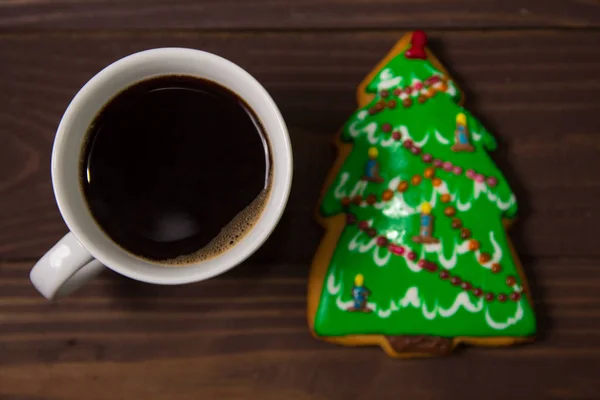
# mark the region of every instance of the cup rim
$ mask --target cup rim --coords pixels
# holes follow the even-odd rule
[[[255,252],[267,239],[281,218],[290,194],[293,171],[292,149],[286,125],[276,104],[263,86],[251,75],[237,64],[214,54],[194,49],[166,47],[141,51],[122,58],[109,65],[96,74],[78,91],[64,113],[56,133],[51,160],[52,185],[59,210],[68,228],[93,257],[109,268],[127,277],[148,283],[163,284],[182,284],[211,278],[237,266]],[[108,85],[114,77],[141,66],[146,66],[156,63],[175,69],[172,74],[181,74],[176,67],[177,62],[186,68],[191,67],[187,63],[195,63],[198,72],[192,75],[211,80],[236,92],[255,112],[264,127],[266,135],[270,143],[273,162],[272,186],[268,201],[260,216],[250,231],[232,248],[214,257],[184,266],[176,267],[144,260],[124,250],[110,239],[97,224],[87,209],[87,215],[74,211],[71,202],[85,201],[79,182],[75,183],[78,190],[73,190],[72,178],[65,178],[66,156],[72,160],[73,155],[67,155],[67,146],[72,128],[82,107],[93,98],[99,90]],[[244,96],[235,85],[243,86],[246,91],[251,90],[252,96]],[[230,81],[222,82],[212,76],[210,71]],[[138,81],[154,76],[150,74],[140,77]],[[89,223],[90,218],[94,223],[92,228]],[[80,153],[83,142],[78,145]],[[134,84],[136,80],[132,80],[129,84]],[[105,238],[100,240],[99,234]]]

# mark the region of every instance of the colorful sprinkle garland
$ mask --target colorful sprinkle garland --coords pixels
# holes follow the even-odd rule
[[[397,141],[401,141],[404,147],[416,156],[421,156],[421,161],[426,164],[432,164],[432,167],[427,167],[422,175],[427,179],[431,179],[434,187],[440,186],[443,182],[440,178],[435,177],[435,169],[441,169],[459,176],[463,174],[468,178],[477,182],[486,184],[490,187],[495,187],[498,183],[498,179],[492,176],[487,177],[471,169],[464,171],[462,167],[454,165],[449,161],[434,158],[432,154],[426,153],[410,139],[402,140],[402,134],[398,131],[393,131],[392,123],[382,123],[381,130],[385,133],[391,133],[392,138]],[[447,91],[447,77],[433,76],[424,81],[424,87],[421,82],[402,88],[395,88],[392,93],[400,99],[404,107],[410,107],[412,103],[411,95],[418,94],[418,102],[423,103],[439,91]],[[447,280],[454,286],[459,286],[466,291],[471,290],[476,297],[484,296],[487,301],[497,300],[503,302],[509,298],[514,301],[520,300],[523,288],[508,295],[501,293],[496,295],[490,292],[484,294],[481,288],[473,288],[472,284],[464,281],[458,276],[451,276],[447,270],[442,270],[439,274],[440,279]],[[377,245],[381,247],[387,247],[389,251],[398,256],[406,256],[410,261],[415,260],[417,256],[414,252],[406,253],[404,247],[391,243],[385,236],[379,236],[376,241]],[[444,210],[444,215],[452,219],[452,228],[459,229],[461,239],[467,240],[471,237],[471,230],[462,226],[462,221],[455,216],[457,211],[455,207],[449,205]],[[383,100],[390,97],[389,90],[383,90],[380,94],[383,99],[379,101],[369,110],[369,114],[374,114],[383,111],[386,107],[392,109],[398,105],[396,100]],[[370,194],[364,199],[359,195],[352,198],[346,197],[341,200],[342,206],[347,207],[351,204],[360,205],[364,202],[371,206],[378,202],[377,195]],[[401,181],[396,188],[398,192],[405,192],[410,185],[417,186],[422,182],[423,177],[415,174],[409,181],[405,180]],[[433,273],[437,272],[439,268],[435,263],[421,258],[417,263],[422,268]],[[360,221],[357,226],[370,237],[374,237],[378,235],[377,231],[369,225],[367,221]],[[491,255],[487,253],[480,253],[478,261],[481,265],[491,261]],[[479,241],[470,238],[468,247],[470,251],[477,251],[480,247]],[[381,195],[382,201],[390,201],[393,197],[393,190],[387,189]],[[499,263],[495,263],[490,268],[492,273],[496,274],[503,270]],[[347,224],[357,223],[356,217],[347,211]],[[440,202],[449,203],[451,199],[450,194],[446,193],[440,196]],[[512,287],[516,284],[516,279],[510,275],[506,280],[507,286]],[[436,89],[432,86],[441,82]]]
[[[421,93],[418,98],[418,103],[423,103],[429,98],[433,97],[439,91],[446,91],[448,78],[435,75],[424,81],[424,86],[420,81],[404,88],[398,88],[394,89],[393,94],[401,99],[405,108],[412,106],[412,102],[410,95],[414,93]],[[479,183],[484,183],[491,187],[495,187],[498,183],[498,178],[491,176],[487,177],[471,168],[464,171],[462,167],[453,165],[450,161],[446,161],[435,158],[430,154],[424,152],[421,157],[422,161],[428,164],[432,163],[435,168],[443,169],[456,175],[462,175],[463,171],[466,177]],[[394,140],[403,142],[404,147],[408,149],[414,155],[421,155],[422,149],[414,144],[412,140],[408,139],[402,141],[402,136],[401,132],[397,131],[392,131],[392,124],[386,122],[381,125],[381,130],[385,133],[391,133]],[[397,100],[390,100],[386,102],[384,99],[389,98],[390,94],[388,90],[383,90],[379,93],[383,99],[377,102],[368,112],[372,115],[382,111],[387,107],[391,109],[395,108],[397,104]],[[432,86],[440,82],[437,88]]]
[[[447,85],[448,77],[435,75],[422,82],[416,82],[403,88],[395,88],[390,95],[390,90],[383,90],[379,93],[382,99],[380,100],[372,107],[367,111],[371,115],[377,114],[387,108],[394,109],[397,107],[398,101],[394,99],[387,100],[391,94],[399,99],[403,107],[407,108],[412,106],[414,102],[410,96],[417,97],[417,102],[421,104],[426,102],[430,98],[434,97],[439,92],[445,92],[448,87]]]
[[[412,155],[421,156],[421,161],[427,164],[432,164],[435,169],[442,169],[448,172],[451,172],[458,176],[463,174],[463,168],[459,166],[454,166],[451,162],[435,158],[430,153],[422,153],[422,149],[414,144],[411,139],[405,139],[402,143],[405,148],[409,150]],[[483,174],[478,173],[472,169],[467,169],[464,175],[468,178],[474,180],[479,183],[484,183],[491,187],[495,187],[498,183],[497,178],[492,176],[485,177]],[[394,131],[391,136],[397,141],[401,141],[402,135],[399,131]]]
[[[452,228],[456,229],[460,229],[460,237],[465,240],[471,238],[471,230],[462,226],[462,221],[458,218],[452,218]],[[346,207],[352,203],[356,205],[361,205],[363,201],[363,197],[359,195],[352,198],[346,197],[341,200],[342,205]],[[454,217],[456,213],[456,208],[452,206],[447,206],[444,210],[444,215],[448,217]],[[471,239],[468,247],[470,251],[477,251],[480,247],[479,240]],[[481,253],[478,260],[481,264],[485,264],[491,260],[491,255],[488,253]],[[378,201],[377,196],[373,194],[369,194],[365,200],[368,205],[373,205]],[[427,173],[429,172],[426,168],[425,173],[426,178],[432,179],[434,186],[439,186],[442,181],[438,178],[433,178],[433,175]],[[401,181],[397,188],[397,192],[403,192],[407,190],[409,186],[408,181]],[[388,189],[382,193],[382,200],[387,201],[391,200],[394,192]],[[451,199],[450,194],[442,194],[439,199],[443,203],[449,203]],[[491,270],[494,273],[499,273],[502,267],[496,263],[492,265]],[[420,183],[421,179],[420,175],[415,175],[411,180],[414,185],[416,181]],[[514,283],[509,285],[511,287]]]
[[[461,239],[467,240],[471,237],[471,230],[464,227],[460,218],[455,217],[457,209],[449,204],[444,210],[444,215],[452,219],[452,228],[459,229]],[[480,298],[484,292],[478,288],[473,288],[471,283],[462,281],[459,276],[450,276],[448,271],[442,270],[438,276],[442,279],[449,279],[450,283],[461,288],[466,291],[472,290],[473,294]],[[416,254],[412,252],[405,253],[405,249],[401,246],[390,243],[388,239],[383,236],[379,236],[376,242],[379,247],[387,247],[389,251],[396,255],[401,256],[405,255],[411,261],[416,259]],[[364,199],[359,195],[352,198],[345,197],[340,201],[345,208],[351,204],[360,205],[364,202],[371,206],[380,201],[375,194],[370,194]],[[514,291],[508,296],[502,293],[497,296],[490,292],[485,294],[485,299],[492,302],[495,298],[502,303],[508,298],[514,301],[520,300],[523,289],[521,287],[521,292]],[[396,189],[399,193],[405,192],[411,185],[416,186],[422,182],[422,176],[417,174],[409,180],[401,180]],[[431,179],[433,187],[439,187],[443,182],[440,178],[435,177],[435,171],[436,162],[433,167],[427,167],[423,173],[424,178]],[[370,237],[374,237],[378,235],[377,231],[369,225],[367,221],[360,221],[357,226]],[[437,272],[439,267],[433,262],[423,259],[416,263],[422,268],[430,272]],[[470,239],[468,246],[469,251],[477,251],[480,247],[479,241],[475,239]],[[457,172],[460,167],[449,165],[440,161],[438,165],[447,170],[454,170],[458,176],[462,170]],[[387,189],[381,194],[381,200],[390,201],[393,197],[393,190]],[[491,255],[487,253],[480,253],[478,263],[485,264],[491,260]],[[447,193],[440,195],[440,201],[445,204],[450,202],[452,197]],[[416,146],[412,145],[412,141],[406,140],[403,145],[414,154]],[[347,223],[352,224],[357,223],[356,217],[347,211]],[[497,274],[502,270],[500,264],[494,263],[491,267],[491,272]],[[509,276],[506,280],[507,286],[511,287],[515,285],[516,281],[515,277]],[[430,154],[424,154],[422,158],[425,163],[434,159]],[[394,132],[394,138],[399,141],[401,137],[399,132]]]
[[[474,287],[471,283],[464,281],[456,275],[452,276],[448,271],[443,269],[439,272],[438,277],[449,282],[454,286],[458,286],[465,291],[472,291],[473,294],[478,297],[484,296],[487,301],[492,301],[496,299],[501,302],[505,301],[509,298],[515,302],[521,300],[521,293],[516,291],[511,292],[508,296],[503,293],[496,294],[489,292],[484,294],[482,289]],[[417,259],[416,253],[411,251],[407,252],[403,246],[390,243],[388,239],[384,236],[379,236],[377,231],[369,225],[368,221],[357,221],[353,214],[347,213],[347,220],[348,224],[357,224],[358,228],[372,238],[377,236],[376,244],[380,247],[387,247],[390,252],[398,256],[405,256],[408,260],[413,261]],[[417,260],[417,265],[423,269],[431,273],[435,273],[440,269],[436,263],[423,259]],[[515,277],[507,277],[507,284],[516,282]]]
[[[465,240],[471,237],[471,230],[462,226],[462,221],[458,218],[452,218],[452,228],[456,229],[460,229],[460,237]],[[341,202],[343,206],[347,207],[352,203],[356,205],[362,205],[363,199],[361,195],[351,198],[347,197],[343,198]],[[479,241],[475,239],[470,239],[468,247],[470,251],[477,251],[480,247]],[[452,206],[447,206],[444,210],[444,215],[448,217],[454,217],[456,213],[456,208]],[[491,255],[488,253],[481,253],[478,259],[479,263],[484,264],[491,260]],[[368,205],[374,205],[378,200],[376,195],[370,193],[365,200]],[[393,192],[388,189],[382,193],[382,201],[389,201],[393,196]],[[398,192],[403,192],[407,190],[409,186],[408,181],[401,181],[397,188]],[[439,199],[443,203],[449,203],[451,199],[449,194],[442,194]],[[499,273],[502,269],[498,263],[494,263],[491,267],[492,273]],[[433,178],[433,186],[438,186],[442,183],[438,178]],[[420,176],[416,175],[410,180],[414,183],[416,181],[420,182]],[[513,286],[515,282],[510,281],[507,279],[507,286]],[[349,223],[355,222],[355,217],[351,217]]]

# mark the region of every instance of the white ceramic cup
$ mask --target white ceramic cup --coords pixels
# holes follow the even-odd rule
[[[190,283],[207,279],[223,273],[241,263],[261,246],[272,232],[283,212],[288,198],[292,180],[292,152],[286,125],[275,103],[260,83],[242,68],[219,56],[198,50],[179,48],[161,48],[136,53],[115,62],[98,73],[78,92],[64,113],[56,134],[52,153],[51,170],[54,193],[60,211],[70,231],[36,263],[30,274],[30,279],[39,292],[48,299],[54,299],[68,294],[96,276],[105,266],[125,276],[144,282],[169,285]],[[134,83],[149,77],[174,74],[196,76],[215,82],[230,89],[246,101],[261,121],[271,146],[273,179],[271,192],[263,212],[253,228],[232,248],[213,258],[183,267],[167,267],[140,259],[125,251],[111,241],[95,222],[87,207],[80,185],[79,165],[85,135],[92,121],[102,107],[118,93]]]

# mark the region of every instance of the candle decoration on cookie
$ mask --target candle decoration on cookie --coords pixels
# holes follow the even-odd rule
[[[378,149],[375,147],[371,147],[368,151],[368,159],[365,166],[365,173],[362,180],[379,183],[383,181],[383,178],[379,174],[379,163],[377,160],[379,153]]]
[[[361,274],[356,274],[354,281],[354,285],[352,288],[351,294],[353,301],[353,305],[347,309],[347,311],[356,312],[361,312],[370,313],[372,310],[368,308],[367,302],[368,298],[371,293],[369,289],[364,285],[364,276]]]
[[[462,112],[456,115],[455,143],[452,147],[452,150],[456,152],[463,151],[470,152],[474,151],[474,147],[470,144],[470,136],[469,131],[467,125],[466,115]]]
[[[431,214],[432,209],[430,203],[424,201],[421,206],[420,223],[420,231],[418,236],[413,237],[413,242],[418,243],[432,244],[433,243],[439,243],[439,240],[433,237],[432,238],[433,230],[433,226],[434,218]]]

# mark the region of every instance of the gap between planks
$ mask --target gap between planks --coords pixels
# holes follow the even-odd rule
[[[216,37],[255,36],[290,36],[301,35],[305,36],[338,35],[349,35],[353,34],[370,35],[397,33],[399,37],[415,28],[395,28],[345,28],[333,29],[327,28],[303,29],[255,28],[183,29],[146,29],[138,30],[134,29],[104,30],[61,30],[57,29],[47,30],[42,29],[36,30],[0,29],[0,39],[9,39],[22,38],[26,39],[71,38],[79,38],[138,37],[142,38],[163,37],[204,37],[208,35]],[[530,27],[458,28],[446,28],[442,29],[423,26],[419,28],[425,31],[430,35],[441,35],[451,33],[478,34],[482,35],[491,34],[495,35],[520,36],[524,34],[545,35],[572,33],[600,33],[600,27]]]

